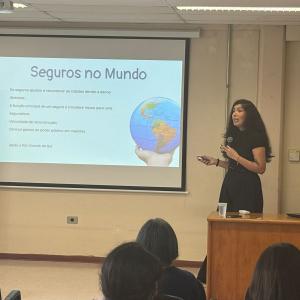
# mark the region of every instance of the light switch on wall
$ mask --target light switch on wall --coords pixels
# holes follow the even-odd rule
[[[300,149],[289,149],[288,152],[288,160],[291,162],[300,162]]]

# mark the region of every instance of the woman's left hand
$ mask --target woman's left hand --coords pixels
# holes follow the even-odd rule
[[[227,145],[228,146],[220,145],[222,146],[220,148],[222,152],[225,152],[228,157],[236,161],[238,161],[238,160],[240,156],[235,149],[234,149]]]

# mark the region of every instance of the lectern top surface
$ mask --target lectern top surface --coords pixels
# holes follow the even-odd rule
[[[227,212],[228,218],[224,218],[224,217],[218,215],[218,212],[212,212],[208,217],[208,222],[233,222],[250,223],[254,222],[255,223],[278,223],[283,224],[281,223],[292,224],[299,224],[300,226],[300,219],[291,217],[285,214],[254,214],[240,215],[240,217],[232,217],[240,214],[233,212]]]

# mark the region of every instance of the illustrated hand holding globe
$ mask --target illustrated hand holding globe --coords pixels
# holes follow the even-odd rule
[[[158,153],[148,150],[144,150],[138,146],[136,146],[135,152],[138,157],[142,160],[149,166],[169,166],[169,165],[172,161],[174,151],[173,151],[170,153],[164,153],[162,154]]]
[[[152,98],[142,102],[134,111],[131,118],[130,125],[131,134],[136,144],[135,154],[149,166],[169,166],[172,161],[174,152],[180,142],[180,108],[176,102],[167,98],[158,97]]]

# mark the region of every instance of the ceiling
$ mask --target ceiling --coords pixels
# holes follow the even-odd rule
[[[15,24],[47,24],[57,26],[64,24],[84,24],[88,26],[92,24],[124,24],[125,26],[131,24],[154,24],[171,25],[185,27],[198,24],[257,24],[300,25],[300,13],[247,13],[243,12],[235,13],[197,12],[183,12],[176,9],[176,5],[186,6],[195,5],[207,6],[209,5],[222,6],[295,6],[300,7],[300,0],[288,0],[284,1],[272,0],[182,0],[31,0],[27,1],[19,0],[14,1],[28,5],[26,9],[16,9],[14,13],[10,14],[0,14],[0,27],[11,26]]]

